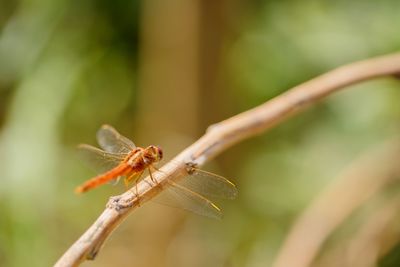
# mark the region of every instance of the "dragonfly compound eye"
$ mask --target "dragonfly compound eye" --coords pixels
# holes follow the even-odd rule
[[[157,156],[160,161],[163,157],[163,152],[162,148],[157,146]]]

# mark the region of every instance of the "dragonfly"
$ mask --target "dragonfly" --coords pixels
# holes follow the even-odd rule
[[[144,172],[148,171],[151,179],[154,184],[158,184],[152,174],[155,171],[160,171],[154,166],[163,159],[163,151],[160,146],[151,145],[144,148],[138,147],[129,139],[121,134],[110,125],[103,125],[97,132],[97,140],[100,148],[95,147],[87,144],[82,144],[78,146],[82,158],[93,166],[101,173],[75,188],[75,193],[83,193],[102,185],[108,183],[116,184],[122,177],[126,186],[135,182],[137,193],[137,184],[141,179]],[[177,182],[173,181],[168,181],[161,194],[156,197],[155,201],[166,205],[183,209],[208,217],[215,218],[222,218],[222,212],[220,208],[213,202],[212,198],[217,198],[234,199],[237,195],[237,190],[235,185],[227,179],[219,175],[190,166],[187,175]]]

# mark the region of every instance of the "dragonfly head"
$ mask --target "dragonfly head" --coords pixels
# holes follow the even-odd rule
[[[155,162],[156,162],[160,161],[163,157],[163,152],[161,148],[162,147],[156,146],[151,145],[150,147],[149,145],[149,150],[151,151],[152,157],[153,157]]]

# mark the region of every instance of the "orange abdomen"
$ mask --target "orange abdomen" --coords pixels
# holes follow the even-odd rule
[[[75,189],[76,194],[77,193],[82,193],[108,182],[120,176],[125,175],[133,169],[127,164],[121,164],[116,167],[105,173],[97,176],[87,181],[80,186]]]

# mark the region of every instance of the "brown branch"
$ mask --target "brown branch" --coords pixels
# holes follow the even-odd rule
[[[398,163],[400,156],[400,140],[396,139],[385,144],[377,150],[367,154],[359,160],[349,166],[339,179],[324,191],[298,219],[292,228],[285,241],[281,249],[273,266],[278,267],[288,266],[295,267],[306,267],[310,266],[328,236],[347,218],[359,207],[384,187],[400,176],[400,166]]]
[[[186,163],[191,163],[197,165],[202,165],[231,146],[245,139],[261,133],[328,95],[346,86],[362,81],[382,76],[393,75],[400,73],[400,53],[361,61],[343,66],[296,87],[269,101],[255,108],[232,117],[210,127],[205,135],[161,168],[163,172],[157,172],[156,178],[162,186],[169,179],[179,179],[186,171]],[[105,210],[89,229],[69,248],[56,264],[56,266],[77,266],[86,259],[94,259],[104,241],[115,228],[122,222],[124,218],[138,206],[138,200],[133,192],[129,190],[124,194],[111,198]],[[151,185],[150,177],[147,177],[138,184],[138,191],[141,204],[150,199],[160,192],[162,187]]]

